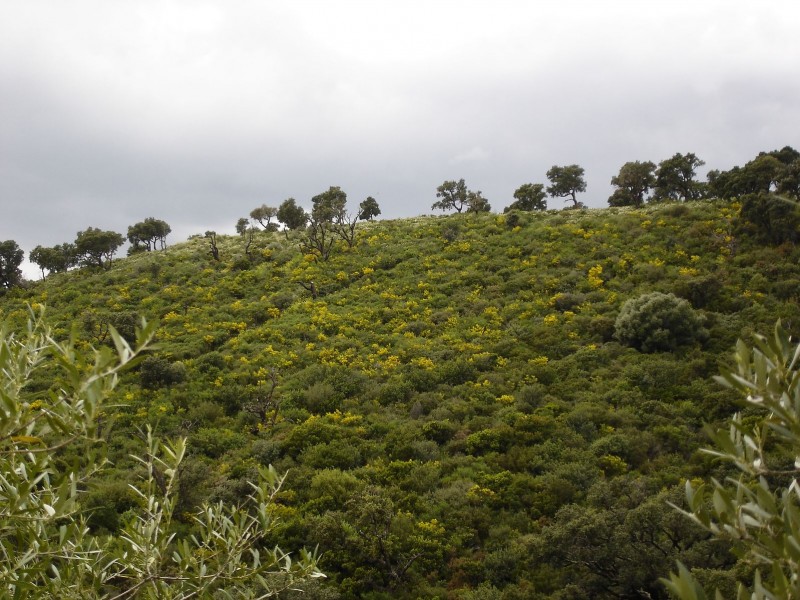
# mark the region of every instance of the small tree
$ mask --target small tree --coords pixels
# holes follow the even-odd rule
[[[574,209],[581,206],[576,197],[576,193],[585,192],[587,187],[584,178],[584,169],[576,164],[562,167],[554,166],[547,171],[546,175],[551,184],[547,189],[547,193],[552,197],[562,197],[572,199]]]
[[[644,204],[647,192],[654,186],[656,181],[654,173],[655,169],[655,164],[649,161],[644,162],[637,161],[625,163],[620,169],[619,173],[611,178],[611,184],[617,188],[608,200],[609,206],[640,206]]]
[[[716,447],[704,451],[731,464],[739,471],[739,477],[697,485],[686,481],[687,510],[676,508],[717,538],[729,541],[739,559],[764,568],[764,579],[757,569],[751,587],[740,583],[737,597],[767,600],[800,597],[800,494],[798,488],[800,445],[800,345],[793,346],[788,334],[779,321],[770,337],[757,336],[752,350],[741,340],[737,343],[734,368],[725,372],[715,380],[738,393],[740,405],[750,413],[745,417],[740,413],[734,414],[729,427],[717,430],[707,429]],[[664,581],[671,593],[684,600],[704,600],[709,597],[687,568],[679,563],[679,570]]]
[[[64,272],[74,265],[76,258],[76,251],[73,244],[66,243],[51,247],[36,246],[29,254],[29,260],[40,267],[43,280],[45,277],[45,271],[52,273]]]
[[[768,193],[776,190],[783,177],[786,166],[777,158],[769,154],[762,153],[753,160],[746,163],[743,169],[744,174],[749,180],[751,193]]]
[[[767,243],[777,245],[787,242],[795,243],[800,241],[800,203],[790,198],[773,194],[760,193],[762,194],[749,194],[741,197],[740,226],[744,230],[754,234],[757,239]]]
[[[327,191],[312,197],[312,208],[306,231],[306,235],[301,241],[301,251],[314,254],[323,260],[327,260],[333,247],[336,237],[341,238],[350,248],[355,245],[357,223],[362,213],[352,214],[348,213],[346,209],[347,195],[339,186],[332,186]]]
[[[468,191],[464,179],[460,179],[458,182],[454,181],[446,181],[437,188],[436,197],[441,199],[432,204],[432,210],[440,209],[444,211],[453,209],[461,213],[468,201]]]
[[[159,243],[162,250],[166,248],[166,239],[172,228],[165,221],[149,217],[143,221],[128,227],[127,239],[131,244],[131,249],[129,253],[134,253],[140,251],[151,251],[157,249]]]
[[[279,207],[277,213],[278,220],[285,225],[286,229],[291,230],[296,230],[300,229],[306,225],[308,217],[305,211],[302,207],[297,205],[294,198],[287,198]]]
[[[249,219],[243,217],[238,219],[235,228],[236,232],[241,235],[244,236],[248,229],[250,225]]]
[[[10,288],[19,284],[22,278],[22,272],[19,267],[24,258],[24,253],[13,239],[0,242],[0,288]]]
[[[106,269],[110,268],[113,257],[119,247],[124,243],[124,239],[122,235],[116,232],[110,231],[104,231],[97,228],[89,227],[87,230],[78,232],[75,244],[76,251],[81,263],[87,266],[96,266]]]
[[[346,208],[347,195],[339,186],[331,186],[328,190],[317,195],[312,198],[311,220],[319,222],[332,223],[338,222],[345,212]]]
[[[358,218],[362,220],[371,220],[381,214],[381,211],[377,202],[373,197],[370,196],[360,203],[359,208]]]
[[[491,212],[491,207],[489,201],[483,196],[481,191],[469,191],[467,195],[466,207],[468,213],[473,212],[471,213]]]
[[[265,383],[258,392],[253,394],[250,401],[244,404],[243,409],[256,417],[258,421],[258,425],[253,433],[257,433],[264,427],[271,429],[274,427],[279,416],[281,402],[280,397],[276,392],[276,388],[278,383],[278,374],[273,368],[268,371],[269,384]]]
[[[140,385],[145,389],[157,389],[162,387],[166,387],[183,382],[185,379],[185,366],[181,363],[174,363],[164,358],[153,355],[148,355],[141,363],[139,369]]]
[[[211,230],[205,232],[204,237],[209,240],[210,247],[209,252],[216,261],[220,260],[219,254],[219,250],[217,244],[217,235],[215,231]]]
[[[670,293],[653,292],[625,301],[615,322],[615,336],[621,343],[635,348],[646,353],[661,351],[672,351],[683,345],[705,340],[707,332],[703,327],[703,318],[694,311],[686,300],[681,299]]]
[[[514,193],[515,202],[504,209],[504,214],[512,210],[531,211],[543,211],[547,209],[546,194],[543,184],[526,183],[519,187]]]
[[[692,153],[683,154],[677,153],[673,157],[660,162],[655,174],[656,180],[653,200],[659,201],[674,200],[692,200],[701,198],[704,194],[704,188],[703,184],[695,180],[696,169],[706,163]]]
[[[797,200],[800,200],[800,159],[797,159],[786,165],[781,176],[778,187],[778,192],[792,197]]]
[[[268,206],[266,204],[262,204],[261,206],[254,209],[250,212],[250,217],[259,223],[266,230],[273,230],[276,225],[271,223],[271,220],[276,217],[278,213],[278,209],[274,207]]]

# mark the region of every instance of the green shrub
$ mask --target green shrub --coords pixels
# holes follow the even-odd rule
[[[341,401],[341,397],[330,383],[326,382],[317,382],[310,386],[305,392],[305,405],[307,409],[313,413],[322,414],[332,412],[338,408]]]
[[[719,297],[723,286],[719,279],[713,275],[709,275],[683,280],[679,280],[674,287],[676,295],[689,301],[694,308],[710,308]]]
[[[680,299],[673,294],[664,294],[660,292],[653,292],[625,302],[615,322],[615,336],[621,343],[635,348],[643,352],[672,351],[681,346],[705,340],[709,334],[703,327],[704,319],[694,311],[686,300]]]
[[[793,200],[772,194],[752,194],[741,197],[742,206],[739,227],[747,233],[753,232],[761,240],[767,243],[777,245],[787,242],[797,243],[798,239],[798,227],[800,223],[800,205]]]
[[[146,357],[142,362],[140,368],[140,382],[143,388],[150,389],[157,389],[164,386],[168,386],[183,382],[186,376],[185,366],[181,363],[173,363],[163,358],[151,355]]]
[[[186,438],[160,444],[147,426],[145,447],[133,458],[139,478],[135,485],[96,479],[108,466],[101,449],[108,427],[100,425],[121,373],[152,340],[157,327],[144,323],[133,348],[115,331],[109,332],[117,354],[105,347],[85,357],[73,340],[58,343],[41,313],[32,313],[27,327],[20,336],[10,331],[10,323],[0,323],[0,493],[0,595],[4,598],[172,598],[251,597],[254,584],[260,587],[265,598],[319,576],[314,555],[303,551],[295,561],[265,541],[274,536],[275,527],[269,515],[283,480],[272,467],[258,469],[258,483],[247,486],[249,509],[206,503],[182,517],[192,523],[191,534],[178,526],[178,478],[187,449]],[[37,369],[62,371],[60,389],[43,401],[27,392],[25,383]]]

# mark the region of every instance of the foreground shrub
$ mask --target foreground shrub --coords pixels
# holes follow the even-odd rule
[[[0,325],[0,556],[0,596],[4,598],[123,599],[154,598],[266,597],[318,576],[315,557],[304,552],[296,562],[278,548],[269,549],[263,545],[274,526],[270,508],[283,480],[272,467],[259,469],[260,483],[253,484],[248,509],[217,504],[203,504],[196,513],[184,515],[191,523],[191,535],[178,536],[175,522],[179,468],[187,450],[185,438],[162,444],[147,430],[146,448],[134,459],[139,463],[143,482],[130,488],[134,506],[124,515],[124,522],[104,522],[104,529],[120,529],[117,536],[91,535],[83,511],[90,504],[81,490],[105,467],[97,424],[117,383],[119,371],[131,364],[152,339],[156,326],[150,325],[137,332],[134,349],[114,330],[109,330],[117,355],[105,346],[86,360],[71,343],[56,342],[41,315],[34,315],[20,338]],[[59,391],[45,395],[28,391],[25,385],[36,371],[45,371],[59,381]],[[71,463],[62,460],[64,451],[73,447],[82,458]]]
[[[800,597],[800,502],[798,498],[798,477],[800,470],[800,407],[800,345],[793,345],[788,334],[778,322],[771,337],[757,336],[753,350],[740,340],[737,344],[735,368],[716,378],[718,382],[739,393],[741,407],[750,414],[736,413],[728,426],[720,429],[707,428],[716,447],[704,451],[733,465],[740,475],[699,485],[691,481],[686,481],[686,501],[689,509],[680,511],[720,540],[730,541],[735,554],[744,564],[757,569],[751,582],[739,584],[737,598],[771,599]],[[679,570],[664,581],[671,593],[683,600],[705,600],[713,597],[697,582],[703,572],[693,572],[679,562]],[[722,597],[717,589],[715,597]]]

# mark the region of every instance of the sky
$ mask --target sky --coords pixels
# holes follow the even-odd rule
[[[587,191],[578,198],[590,207],[607,206],[611,179],[628,160],[658,161],[691,151],[707,163],[698,173],[742,165],[762,151],[800,145],[800,3],[795,0],[592,0],[360,0],[0,0],[0,240],[14,239],[25,250],[74,241],[77,232],[91,226],[127,234],[127,226],[152,216],[172,226],[171,244],[207,230],[233,234],[236,221],[261,204],[276,206],[291,196],[308,209],[311,197],[336,185],[343,189],[353,210],[367,195],[377,198],[384,219],[430,214],[438,184],[463,177],[470,189],[481,190],[497,213],[513,201],[513,192],[524,183],[546,183],[550,166],[577,164],[584,167]],[[565,200],[554,197],[548,207],[562,208]],[[33,278],[39,271],[26,265],[26,274]]]

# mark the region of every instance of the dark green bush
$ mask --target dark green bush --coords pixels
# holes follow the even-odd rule
[[[307,409],[313,413],[322,414],[332,412],[338,408],[341,401],[341,397],[330,383],[326,382],[318,382],[311,385],[305,392],[305,405]]]
[[[751,194],[741,197],[742,204],[740,222],[740,228],[747,232],[754,232],[759,239],[770,244],[778,245],[787,242],[796,243],[800,237],[800,204],[788,198],[770,194]]]
[[[723,286],[719,279],[713,275],[709,275],[683,280],[679,280],[674,287],[676,295],[689,301],[694,308],[710,308],[719,296]]]
[[[643,352],[672,351],[683,345],[688,345],[698,341],[704,341],[709,334],[703,326],[705,320],[693,310],[688,302],[670,293],[653,292],[625,302],[615,322],[615,336],[621,343],[635,348]]]
[[[140,383],[143,388],[150,389],[155,389],[183,382],[187,373],[182,363],[173,363],[163,358],[156,356],[148,356],[142,362],[140,368]]]

